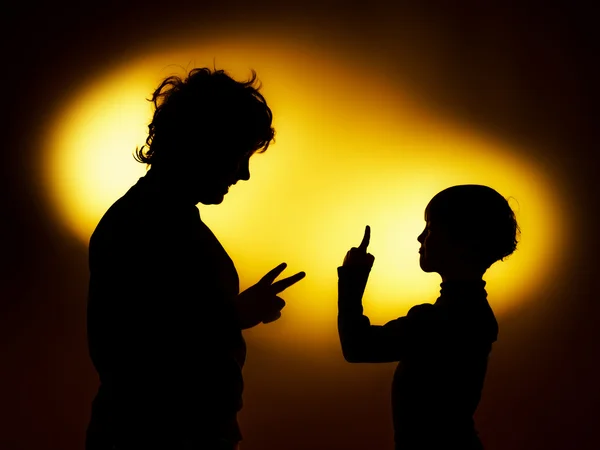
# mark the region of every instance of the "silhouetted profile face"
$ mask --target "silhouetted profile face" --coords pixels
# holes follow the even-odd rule
[[[201,203],[207,205],[213,205],[222,203],[225,195],[229,192],[229,188],[241,180],[245,181],[250,180],[249,161],[254,152],[250,151],[244,153],[224,152],[224,155],[208,159],[203,162],[200,168],[196,168],[192,167],[192,172],[189,176],[189,189],[195,203]]]
[[[506,199],[490,187],[479,185],[457,185],[446,189],[435,195],[429,203],[425,211],[426,227],[417,239],[421,244],[420,251],[420,266],[424,272],[438,272],[442,277],[465,278],[484,273],[493,263],[511,254],[516,248],[516,235],[518,228],[514,214]]]
[[[275,136],[272,126],[272,113],[259,89],[260,85],[253,70],[251,79],[237,82],[222,70],[213,70],[206,68],[196,68],[191,70],[185,79],[175,76],[166,77],[154,92],[151,100],[155,109],[145,146],[136,150],[136,160],[151,165],[154,173],[172,193],[188,202],[220,205],[231,186],[242,180],[250,180],[249,159],[255,153],[264,153]]]
[[[457,262],[453,260],[456,256],[456,248],[448,232],[444,228],[442,224],[429,220],[426,224],[425,228],[417,239],[421,244],[419,251],[420,255],[419,263],[422,270],[426,272],[432,272],[443,273]]]

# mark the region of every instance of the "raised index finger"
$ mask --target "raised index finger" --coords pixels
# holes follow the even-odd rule
[[[289,287],[296,283],[305,277],[305,272],[299,272],[299,273],[284,279],[278,281],[272,284],[271,288],[274,293],[277,294],[283,291]]]
[[[365,232],[361,243],[358,248],[361,250],[366,252],[368,246],[370,241],[370,226],[366,225]]]

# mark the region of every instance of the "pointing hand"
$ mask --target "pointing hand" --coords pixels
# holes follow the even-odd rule
[[[375,257],[366,251],[370,241],[370,226],[366,225],[365,232],[362,241],[358,248],[354,247],[349,250],[345,257],[343,262],[343,266],[355,266],[372,267]]]

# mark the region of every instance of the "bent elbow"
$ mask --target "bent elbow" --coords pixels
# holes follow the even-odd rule
[[[365,362],[364,354],[363,356],[360,351],[356,351],[359,349],[354,348],[350,348],[347,346],[342,346],[342,353],[344,358],[346,362],[351,363],[360,363]]]
[[[345,354],[344,357],[345,361],[349,363],[360,363],[364,362],[364,361],[354,355],[349,356],[349,355]]]

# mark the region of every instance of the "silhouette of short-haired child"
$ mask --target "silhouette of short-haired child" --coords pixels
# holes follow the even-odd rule
[[[241,436],[236,417],[242,405],[243,373],[246,349],[241,330],[278,319],[285,302],[276,295],[305,276],[303,272],[275,282],[286,264],[279,265],[254,286],[239,294],[238,274],[232,261],[213,233],[202,221],[196,203],[220,204],[231,185],[250,178],[249,159],[254,153],[265,151],[273,137],[271,112],[255,83],[256,73],[246,82],[235,81],[223,71],[199,68],[191,70],[185,80],[175,76],[164,79],[152,96],[155,109],[145,146],[136,151],[137,160],[150,166],[148,173],[114,203],[101,219],[90,240],[89,255],[88,341],[90,356],[99,376],[101,384],[94,402],[86,440],[86,450],[116,449],[121,450],[144,449],[178,450],[189,449],[230,450],[236,448]]]
[[[482,185],[459,185],[443,190],[432,199],[425,210],[426,229],[418,236],[421,269],[427,272],[437,272],[442,278],[440,295],[434,304],[423,304],[412,307],[407,314],[382,326],[372,325],[363,313],[362,298],[374,259],[367,251],[370,235],[368,225],[361,246],[349,250],[338,272],[338,328],[343,354],[347,362],[399,362],[392,383],[392,399],[395,445],[397,450],[430,449],[449,449],[474,450],[483,448],[475,428],[473,417],[480,400],[490,351],[497,338],[498,325],[488,301],[483,275],[492,264],[511,254],[516,248],[518,228],[514,214],[507,201],[495,190]]]

